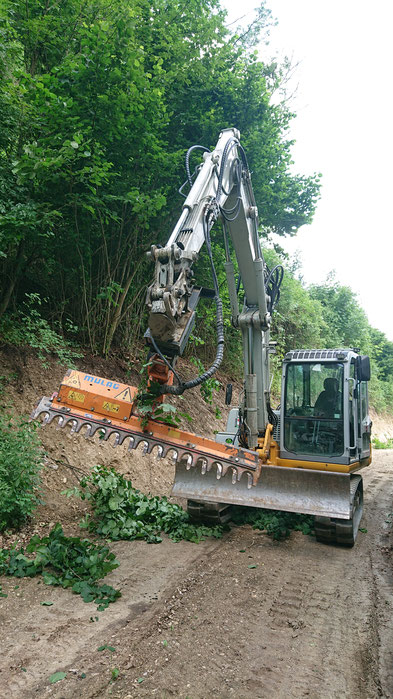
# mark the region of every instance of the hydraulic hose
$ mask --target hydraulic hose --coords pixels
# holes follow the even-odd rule
[[[160,392],[163,394],[181,395],[184,391],[195,387],[201,384],[212,376],[213,376],[221,364],[224,356],[224,330],[223,307],[219,292],[219,286],[212,253],[209,226],[210,212],[208,211],[203,222],[204,234],[206,246],[210,262],[215,293],[216,315],[217,348],[215,358],[211,366],[203,373],[190,381],[182,382],[175,386],[166,384],[161,386]]]
[[[224,353],[224,330],[222,300],[215,296],[216,308],[217,347],[215,360],[207,371],[193,379],[175,386],[171,386],[166,384],[162,386],[160,392],[164,394],[180,395],[186,390],[196,387],[211,377],[217,370],[222,362]]]

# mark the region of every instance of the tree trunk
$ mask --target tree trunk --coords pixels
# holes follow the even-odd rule
[[[23,262],[23,255],[25,247],[25,240],[21,240],[19,244],[17,254],[15,261],[14,267],[10,281],[6,290],[0,303],[0,318],[2,317],[7,309],[9,304],[17,281],[20,274]]]
[[[130,287],[133,280],[141,263],[136,266],[131,274],[129,274],[124,287],[114,311],[113,317],[106,337],[104,348],[103,348],[105,356],[107,356],[109,352],[113,339],[114,333],[116,332],[121,316],[124,303]]]

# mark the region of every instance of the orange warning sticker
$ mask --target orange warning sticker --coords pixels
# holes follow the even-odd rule
[[[106,411],[118,413],[119,411],[119,406],[115,404],[105,401],[103,403],[103,409],[108,410]]]
[[[132,398],[131,391],[129,387],[128,387],[114,397],[118,400],[121,400],[127,402],[132,402]]]
[[[68,398],[77,402],[83,403],[85,399],[85,395],[76,391],[69,391],[68,396]]]
[[[72,387],[78,388],[82,387],[80,385],[79,372],[74,370],[71,370],[69,376],[65,376],[62,383],[66,385]]]

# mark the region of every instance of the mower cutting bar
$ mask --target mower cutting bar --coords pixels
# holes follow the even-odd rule
[[[113,448],[128,441],[128,449],[133,450],[143,443],[143,453],[151,454],[156,449],[158,458],[165,458],[171,451],[173,460],[177,463],[182,462],[187,471],[199,464],[202,475],[215,472],[217,480],[227,475],[233,484],[237,483],[245,473],[243,487],[250,488],[256,483],[258,470],[258,456],[256,452],[223,444],[150,420],[143,431],[137,416],[131,416],[124,425],[118,421],[82,413],[72,407],[59,406],[48,398],[43,397],[31,415],[32,419],[40,418],[45,425],[57,420],[57,428],[71,427],[70,434],[78,434],[85,428],[85,437],[90,438],[99,433],[100,439],[107,441],[114,435]]]

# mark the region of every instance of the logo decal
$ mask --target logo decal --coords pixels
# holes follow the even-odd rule
[[[107,411],[116,413],[119,412],[119,406],[115,404],[105,401],[103,403],[103,409],[107,410]]]

